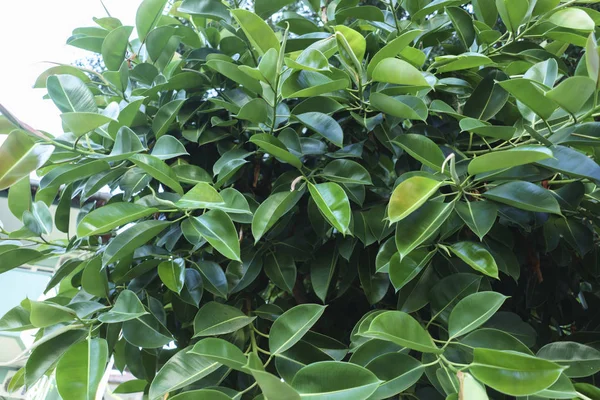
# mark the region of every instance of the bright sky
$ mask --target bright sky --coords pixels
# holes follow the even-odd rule
[[[46,89],[33,89],[32,87],[38,75],[51,66],[47,61],[70,64],[90,53],[65,44],[73,29],[84,26],[96,26],[91,18],[107,16],[99,0],[28,0],[27,2],[19,1],[3,1],[0,17],[0,47],[1,51],[0,62],[0,102],[22,120],[35,128],[47,131],[56,135],[62,133],[59,111],[50,100],[42,100]],[[120,18],[124,25],[134,25],[135,15],[140,0],[103,0],[112,17]]]

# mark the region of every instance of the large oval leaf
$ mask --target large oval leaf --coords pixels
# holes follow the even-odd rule
[[[442,182],[422,176],[414,176],[400,183],[393,192],[388,207],[388,217],[391,223],[397,222],[405,218],[420,207],[442,186]]]
[[[397,144],[413,157],[425,165],[437,171],[441,171],[441,168],[444,163],[445,158],[439,146],[430,139],[423,135],[415,134],[405,134],[397,136],[393,142],[393,143]]]
[[[208,359],[219,363],[236,370],[242,371],[247,362],[247,358],[241,350],[233,344],[222,339],[216,338],[206,338],[196,343],[190,352]]]
[[[600,352],[594,348],[589,346],[574,342],[558,342],[548,344],[541,348],[538,352],[536,356],[544,359],[549,360],[561,365],[570,367],[564,372],[568,377],[575,378],[580,378],[590,376],[600,371]]]
[[[540,146],[521,146],[510,150],[488,153],[476,158],[469,163],[468,170],[469,174],[474,175],[495,170],[514,167],[520,165],[528,164],[553,157],[552,151],[546,147]]]
[[[549,387],[558,380],[564,368],[555,363],[528,355],[510,351],[502,351],[478,348],[474,350],[474,361],[469,370],[475,378],[499,392],[515,396],[524,396],[536,393]]]
[[[299,370],[292,383],[292,387],[299,392],[302,398],[309,398],[317,400],[325,400],[335,398],[345,398],[359,400],[364,400],[370,397],[376,390],[380,382],[378,378],[370,371],[360,366],[354,364],[330,361],[325,361],[308,365]]]
[[[378,63],[371,74],[374,81],[403,85],[418,86],[424,86],[428,88],[429,84],[421,72],[407,62],[396,58],[387,58]]]
[[[102,234],[110,231],[114,229],[158,212],[157,208],[151,208],[131,203],[112,203],[97,209],[86,215],[77,226],[77,236],[81,238],[88,236],[92,236]]]
[[[366,368],[375,374],[383,382],[377,389],[370,399],[378,400],[390,398],[404,391],[414,385],[421,377],[424,373],[425,369],[421,363],[415,359],[405,354],[397,353],[388,353],[377,357],[367,364]]]
[[[256,317],[249,317],[243,313],[237,308],[215,302],[209,302],[202,307],[198,312],[194,320],[194,337],[219,335],[234,332],[250,324]]]
[[[296,118],[304,125],[329,140],[337,146],[341,148],[343,145],[344,135],[341,127],[336,120],[329,116],[329,115],[317,112],[303,113],[305,114],[296,115]]]
[[[451,252],[474,269],[484,274],[494,278],[499,279],[498,272],[498,268],[495,259],[485,247],[477,243],[471,242],[458,242],[449,247]]]
[[[103,265],[108,265],[118,260],[124,256],[133,253],[135,250],[154,238],[172,223],[169,221],[161,221],[152,220],[148,221],[144,221],[132,226],[126,230],[118,234],[109,244],[106,248],[102,256]]]
[[[474,330],[486,322],[502,305],[507,298],[498,292],[481,292],[472,294],[459,301],[450,314],[448,332],[451,338],[455,338],[466,334]]]
[[[302,190],[295,190],[291,191],[285,191],[273,194],[269,197],[259,206],[254,215],[252,222],[252,232],[256,242],[258,242],[264,235],[279,219],[290,211],[298,202],[305,192]]]
[[[486,198],[524,210],[536,212],[543,212],[561,215],[560,207],[555,197],[547,190],[530,182],[518,181],[501,184],[483,194]]]
[[[98,338],[87,340],[74,345],[60,358],[56,370],[56,382],[59,393],[64,398],[75,398],[85,400],[95,400],[97,391],[105,371],[106,365],[108,358],[108,348],[106,340]]]
[[[271,329],[269,337],[269,349],[272,354],[279,354],[290,348],[300,340],[317,321],[325,311],[325,307],[315,304],[302,304],[294,307],[286,312],[276,319]]]
[[[265,21],[253,12],[242,9],[237,9],[230,12],[240,25],[246,35],[250,41],[254,49],[256,49],[259,55],[263,55],[270,49],[275,49],[278,53],[280,50],[280,43],[273,31]]]
[[[351,209],[347,194],[338,184],[330,182],[313,185],[312,183],[308,183],[309,190],[314,201],[323,215],[331,225],[344,235],[349,233],[349,227],[351,219]]]
[[[50,157],[54,149],[54,146],[42,145],[36,144],[24,131],[17,130],[11,132],[0,148],[0,190],[6,189],[42,166]]]
[[[212,210],[198,217],[190,218],[191,225],[197,230],[199,234],[207,240],[215,249],[228,258],[233,260],[240,261],[240,246],[239,241],[235,227],[230,217],[223,210]]]

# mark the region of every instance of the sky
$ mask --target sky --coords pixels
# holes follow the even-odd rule
[[[74,28],[85,26],[95,26],[92,17],[107,17],[100,0],[28,0],[27,2],[19,1],[3,1],[0,16],[0,102],[21,120],[36,128],[57,135],[62,133],[59,111],[50,100],[42,100],[46,89],[32,89],[38,75],[51,66],[47,61],[68,64],[72,64],[75,60],[86,57],[89,52],[66,45],[66,41]],[[112,16],[120,19],[124,25],[134,25],[136,10],[142,0],[103,0]]]

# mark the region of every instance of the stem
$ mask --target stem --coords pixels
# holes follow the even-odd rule
[[[394,18],[394,20],[397,32],[400,33],[400,29],[399,22],[397,16],[396,10],[393,5],[393,0],[389,0],[389,7],[392,14]]]

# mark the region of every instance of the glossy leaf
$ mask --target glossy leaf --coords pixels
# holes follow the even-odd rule
[[[450,314],[448,332],[451,338],[462,336],[476,329],[487,321],[502,305],[507,297],[495,292],[479,292],[468,296],[459,301]]]
[[[212,210],[200,216],[190,219],[193,228],[218,251],[229,259],[240,261],[240,246],[238,237],[235,228],[231,219],[223,210]]]
[[[98,338],[96,339],[89,339],[74,345],[60,358],[56,370],[56,380],[58,391],[63,398],[75,397],[81,399],[92,400],[96,400],[96,394],[105,371],[106,364],[108,360],[108,351],[107,342],[103,339]]]
[[[226,305],[215,302],[209,302],[202,307],[198,312],[194,320],[194,337],[220,335],[233,332],[246,326],[252,322],[257,317],[249,317],[242,313],[239,309]]]
[[[102,256],[103,265],[108,265],[124,256],[132,253],[138,248],[154,238],[171,224],[171,222],[150,220],[151,221],[144,221],[132,226],[118,235],[107,247]]]
[[[269,337],[269,349],[272,354],[277,354],[282,353],[290,348],[300,340],[317,321],[321,317],[325,310],[324,306],[313,304],[302,304],[294,307],[287,311],[276,320],[271,329]]]
[[[77,226],[77,235],[80,237],[92,236],[102,234],[110,231],[114,229],[158,212],[158,209],[149,208],[134,204],[128,203],[113,203],[97,209],[85,216]]]
[[[2,144],[0,148],[0,189],[3,190],[11,186],[44,164],[50,157],[54,149],[52,146],[37,144],[22,131],[13,131]]]
[[[392,194],[388,208],[388,217],[391,223],[397,222],[405,218],[418,209],[442,186],[442,182],[428,178],[419,176],[415,176],[404,181],[398,185]]]
[[[308,182],[308,187],[312,198],[323,215],[332,226],[344,235],[349,232],[349,228],[351,217],[351,210],[349,201],[347,196],[343,189],[336,183],[323,183],[314,185]]]
[[[488,199],[524,210],[538,212],[546,212],[560,215],[561,213],[559,205],[556,199],[546,190],[532,183],[519,181],[515,181],[500,185],[486,192],[484,195]]]

